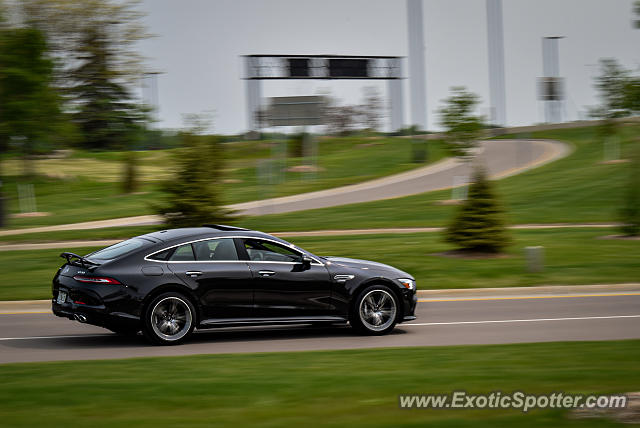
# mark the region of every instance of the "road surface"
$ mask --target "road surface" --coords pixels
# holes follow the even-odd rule
[[[417,346],[589,340],[610,340],[640,338],[640,292],[626,292],[604,296],[552,295],[533,297],[492,298],[422,301],[418,305],[416,321],[398,326],[392,334],[380,337],[357,336],[347,327],[326,328],[294,327],[219,329],[198,332],[186,343],[180,346],[162,347],[148,345],[140,338],[122,338],[103,329],[56,317],[48,313],[0,315],[0,363],[38,361],[99,359],[220,353],[242,353]]]

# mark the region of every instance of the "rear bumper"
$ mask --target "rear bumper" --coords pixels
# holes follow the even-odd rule
[[[139,317],[128,313],[113,311],[108,310],[104,305],[93,306],[77,304],[70,302],[59,304],[52,298],[52,311],[56,316],[70,319],[93,325],[109,328],[135,327],[139,325],[140,321]]]
[[[79,321],[90,324],[108,328],[134,327],[140,323],[140,319],[137,309],[139,305],[136,298],[123,286],[80,284],[71,278],[57,275],[53,282],[52,297],[52,312],[57,316]],[[61,303],[57,300],[61,293],[65,293],[66,297]]]

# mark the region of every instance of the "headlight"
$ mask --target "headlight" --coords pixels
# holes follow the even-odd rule
[[[403,278],[402,279],[398,279],[398,280],[406,289],[415,290],[416,288],[416,284],[415,280]]]

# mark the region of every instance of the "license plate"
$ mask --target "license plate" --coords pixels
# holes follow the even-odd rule
[[[67,293],[64,291],[59,291],[57,299],[57,303],[60,304],[62,304],[66,302],[67,297]]]

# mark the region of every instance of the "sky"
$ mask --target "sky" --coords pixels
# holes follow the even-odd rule
[[[141,53],[147,57],[150,68],[161,73],[156,78],[158,128],[181,128],[184,114],[213,112],[213,131],[226,134],[247,131],[246,92],[241,55],[251,54],[294,54],[375,55],[408,56],[406,0],[145,0],[140,7],[147,15],[143,21],[155,36],[140,43]],[[543,107],[536,97],[536,79],[542,75],[542,36],[564,36],[559,45],[560,75],[565,78],[566,100],[564,108],[566,120],[586,119],[588,107],[598,103],[592,80],[598,73],[598,59],[608,57],[617,59],[624,67],[640,73],[640,30],[631,26],[633,0],[503,0],[503,11],[507,125],[513,126],[540,123],[544,120]],[[489,89],[485,0],[423,0],[428,128],[438,130],[437,111],[453,86],[464,86],[481,97],[478,113],[489,116]],[[361,103],[364,87],[375,86],[386,100],[387,93],[386,81],[315,81],[289,80],[262,82],[262,97],[312,95],[328,91],[345,105]],[[405,122],[409,124],[409,82],[403,80]],[[405,77],[409,68],[405,62]]]

